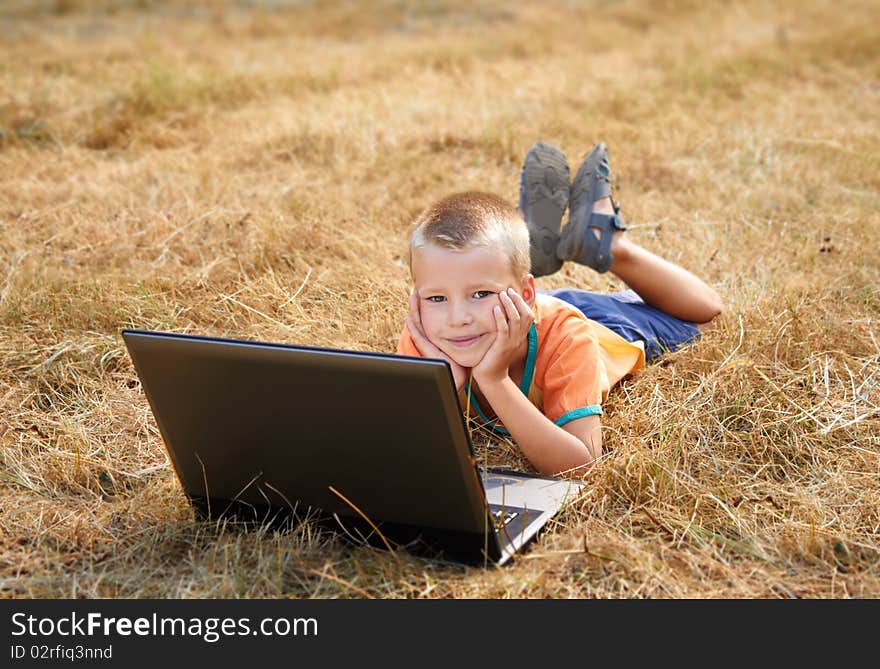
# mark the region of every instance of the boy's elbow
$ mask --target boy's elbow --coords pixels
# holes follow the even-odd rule
[[[595,430],[583,444],[584,448],[581,456],[568,466],[562,469],[551,472],[543,472],[552,475],[569,478],[576,478],[584,476],[589,470],[601,457],[603,453],[603,446],[601,430]]]
[[[550,472],[546,472],[547,474],[563,478],[570,478],[575,479],[584,477],[598,460],[600,456],[591,453],[588,459],[582,463],[570,467],[561,471]]]
[[[583,466],[588,467],[600,459],[603,454],[603,441],[601,429],[595,430],[591,437],[589,444],[587,444],[588,460]]]

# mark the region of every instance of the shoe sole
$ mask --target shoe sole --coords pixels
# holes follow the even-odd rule
[[[531,270],[536,277],[554,273],[562,264],[556,253],[562,219],[569,200],[570,188],[569,182],[570,170],[564,154],[555,146],[539,141],[529,149],[525,159],[521,175],[519,207],[529,227]]]

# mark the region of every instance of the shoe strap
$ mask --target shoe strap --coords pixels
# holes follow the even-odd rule
[[[591,214],[587,228],[584,232],[586,247],[583,254],[579,261],[602,273],[606,272],[612,263],[611,246],[614,230],[626,230],[621,218],[618,214],[610,215],[595,212]],[[589,228],[599,230],[598,240]]]
[[[591,195],[594,202],[605,197],[611,197],[612,191],[612,184],[610,168],[604,159],[595,166],[592,172],[593,186]]]

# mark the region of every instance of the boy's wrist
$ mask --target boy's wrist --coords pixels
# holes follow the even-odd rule
[[[490,369],[479,365],[473,368],[473,378],[479,384],[481,388],[492,385],[497,386],[511,380],[509,375],[509,371],[507,367],[503,369]]]
[[[519,391],[512,379],[507,375],[499,377],[479,378],[475,373],[474,379],[478,384],[483,394],[490,400],[492,395],[499,391],[503,391],[506,385],[510,385],[514,390]]]

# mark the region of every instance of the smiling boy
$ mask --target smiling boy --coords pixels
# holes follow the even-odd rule
[[[493,194],[473,192],[454,194],[430,206],[419,218],[410,239],[410,268],[414,285],[397,352],[447,360],[461,398],[496,432],[510,435],[536,470],[548,474],[579,474],[602,454],[601,405],[614,383],[645,366],[646,358],[695,340],[699,333],[696,323],[708,323],[722,310],[717,294],[693,274],[642,249],[624,236],[617,206],[611,200],[607,150],[600,143],[587,158],[570,189],[567,163],[558,148],[540,142],[531,148],[524,165],[519,210]],[[545,293],[536,291],[535,274],[553,273],[566,259],[580,262],[600,271],[612,271],[634,289],[617,295],[600,295],[574,289]],[[558,232],[565,207],[572,209],[565,229]]]

